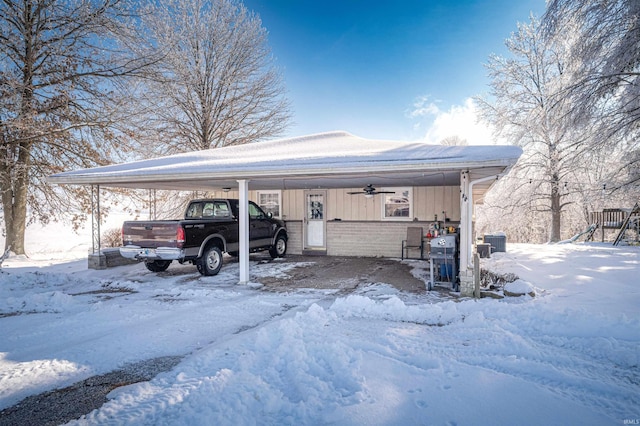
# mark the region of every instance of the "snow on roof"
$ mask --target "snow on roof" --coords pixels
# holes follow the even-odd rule
[[[522,152],[520,148],[513,146],[444,146],[413,142],[364,139],[342,131],[337,131],[300,137],[253,143],[174,155],[152,159],[60,173],[50,177],[50,182],[64,184],[107,184],[158,181],[178,181],[210,179],[244,179],[262,177],[302,177],[336,175],[342,173],[432,170],[461,170],[471,167],[482,167],[499,166],[507,168],[515,164]]]

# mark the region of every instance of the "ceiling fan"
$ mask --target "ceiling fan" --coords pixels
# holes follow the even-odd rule
[[[374,188],[372,184],[369,184],[365,187],[364,187],[362,191],[353,192],[349,192],[347,193],[351,195],[364,194],[366,198],[370,198],[377,194],[392,194],[396,192],[392,191],[377,191],[375,187]]]

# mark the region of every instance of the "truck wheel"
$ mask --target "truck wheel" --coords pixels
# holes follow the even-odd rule
[[[282,257],[286,254],[287,246],[287,239],[282,233],[277,236],[275,243],[269,250],[270,255],[273,259],[277,258]]]
[[[162,272],[166,270],[172,262],[171,260],[155,260],[157,261],[145,262],[146,267],[149,271],[154,272]]]
[[[204,252],[202,257],[197,262],[197,269],[202,275],[209,276],[217,275],[221,268],[223,263],[223,255],[221,250],[216,246],[209,246]]]

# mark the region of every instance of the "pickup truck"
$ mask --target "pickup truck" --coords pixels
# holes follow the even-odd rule
[[[123,246],[119,248],[121,255],[126,258],[144,261],[147,269],[153,272],[165,271],[174,260],[180,263],[190,262],[195,265],[201,274],[208,276],[217,274],[223,263],[223,251],[235,257],[239,251],[239,201],[235,199],[197,199],[189,203],[183,220],[128,221],[123,224],[122,232]],[[268,250],[272,258],[282,257],[286,254],[288,235],[284,222],[273,218],[252,201],[248,203],[250,252]]]

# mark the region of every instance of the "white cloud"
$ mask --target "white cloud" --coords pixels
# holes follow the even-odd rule
[[[429,101],[430,96],[427,95],[417,98],[413,105],[413,109],[406,114],[410,118],[414,118],[434,116],[438,115],[441,112],[438,106],[433,102]]]
[[[422,105],[424,111],[429,110],[431,104],[436,107],[430,110],[430,114],[433,118],[431,123],[423,138],[428,142],[435,144],[448,137],[457,136],[462,139],[466,139],[469,145],[483,145],[504,144],[506,143],[494,139],[491,128],[487,124],[478,122],[477,108],[472,98],[466,99],[463,105],[454,105],[447,111],[442,111],[432,103],[427,105],[428,98],[422,97],[415,102],[414,107]],[[420,115],[416,113],[412,118],[426,117],[427,114]],[[415,129],[422,127],[421,123],[413,127]],[[416,107],[416,111],[420,110]]]

